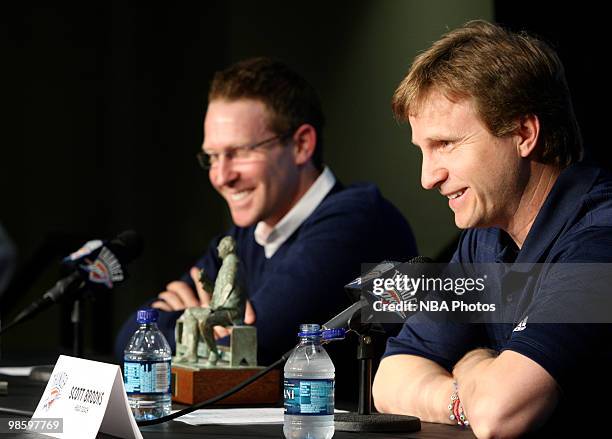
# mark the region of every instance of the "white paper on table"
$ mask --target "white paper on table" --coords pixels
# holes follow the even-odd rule
[[[12,376],[29,376],[34,366],[27,366],[25,367],[0,367],[0,374],[2,374]]]
[[[228,425],[268,424],[283,424],[284,416],[284,407],[278,408],[243,408],[221,409],[200,409],[176,419],[176,421],[180,421],[192,425],[203,425],[207,424]],[[335,413],[346,412],[346,411],[336,409]]]

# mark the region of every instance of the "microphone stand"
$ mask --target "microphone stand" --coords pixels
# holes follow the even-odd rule
[[[13,327],[33,317],[43,310],[58,302],[62,299],[69,299],[72,303],[71,321],[73,332],[73,356],[80,358],[83,352],[82,333],[82,323],[81,319],[82,309],[82,299],[88,297],[83,295],[86,283],[80,280],[72,290],[67,289],[73,282],[78,280],[79,276],[77,272],[71,275],[59,281],[54,289],[50,290],[42,297],[23,310],[7,325],[0,328],[0,334],[3,334]],[[34,366],[30,374],[30,379],[43,382],[49,381],[54,365]],[[58,284],[66,288],[57,288]]]
[[[82,329],[81,314],[82,310],[81,301],[77,296],[73,302],[73,306],[71,314],[71,319],[73,334],[73,356],[80,358],[83,350],[82,345]]]
[[[361,310],[357,310],[350,319],[348,323],[349,330],[355,332],[358,336],[357,360],[359,361],[359,389],[358,412],[338,413],[334,415],[335,430],[339,431],[362,432],[414,432],[422,429],[419,417],[401,415],[372,413],[372,362],[375,355],[372,328],[370,323],[361,322]]]
[[[78,358],[82,358],[83,349],[82,326],[82,321],[81,317],[82,311],[82,300],[77,294],[72,301],[71,319],[73,335],[73,344],[72,348],[73,356]],[[38,366],[34,366],[30,374],[30,379],[39,382],[48,382],[54,369],[55,365],[42,365]]]
[[[359,335],[357,354],[357,358],[359,362],[359,389],[358,414],[363,415],[368,415],[372,413],[372,360],[374,355],[372,338],[368,335]]]

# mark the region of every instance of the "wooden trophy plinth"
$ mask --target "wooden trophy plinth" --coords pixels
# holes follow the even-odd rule
[[[259,372],[264,367],[230,367],[198,368],[176,365],[172,367],[172,391],[173,401],[189,405],[201,402],[216,396],[239,384]],[[282,396],[281,392],[280,371],[275,369],[236,393],[216,403],[222,405],[277,404]]]
[[[172,391],[173,401],[184,404],[195,404],[217,396],[239,384],[261,371],[263,367],[257,365],[257,345],[256,328],[252,326],[233,326],[229,346],[217,346],[222,353],[221,358],[215,366],[208,366],[206,359],[208,354],[205,350],[205,343],[201,339],[198,345],[198,354],[199,362],[192,364],[184,364],[173,362],[172,371]],[[279,370],[272,370],[267,374],[236,393],[216,403],[222,405],[277,404],[282,398],[281,383],[281,375]],[[181,316],[177,321],[176,340],[182,340],[183,321]],[[177,343],[177,355],[183,353],[185,348],[182,344]]]

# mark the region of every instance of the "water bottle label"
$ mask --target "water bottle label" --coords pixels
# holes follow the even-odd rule
[[[290,415],[333,415],[334,411],[334,379],[290,379],[284,378],[284,402],[285,414]]]
[[[171,374],[171,362],[169,361],[124,361],[124,383],[127,394],[164,394],[170,392]]]

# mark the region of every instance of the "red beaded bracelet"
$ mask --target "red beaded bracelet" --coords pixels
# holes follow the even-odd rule
[[[456,382],[453,382],[454,390],[450,398],[450,403],[448,407],[450,413],[449,418],[452,421],[457,421],[457,425],[469,426],[469,422],[466,417],[461,403],[458,394],[458,386]]]

